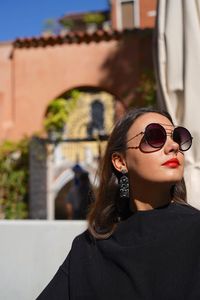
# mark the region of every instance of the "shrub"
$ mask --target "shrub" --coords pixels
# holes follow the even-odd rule
[[[29,139],[25,138],[17,143],[9,141],[5,141],[0,147],[0,218],[9,219],[23,219],[28,217],[28,178],[29,174],[28,169],[28,155]]]

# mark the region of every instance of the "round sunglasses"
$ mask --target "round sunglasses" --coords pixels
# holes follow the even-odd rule
[[[138,147],[127,147],[127,149],[138,149],[138,148],[143,152],[150,152],[155,151],[161,149],[164,145],[167,139],[167,136],[171,136],[171,137],[175,143],[176,142],[179,146],[180,151],[186,151],[191,147],[193,138],[190,133],[186,128],[179,126],[174,128],[173,130],[169,129],[166,130],[162,125],[168,126],[172,126],[171,125],[154,123],[149,123],[151,124],[147,125],[144,132],[141,132],[127,141],[128,142],[136,137],[140,135],[144,135],[143,136]]]

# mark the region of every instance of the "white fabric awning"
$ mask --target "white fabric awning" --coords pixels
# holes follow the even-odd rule
[[[193,135],[193,146],[185,155],[186,159],[185,178],[187,188],[188,202],[194,206],[200,209],[200,0],[158,0],[157,20],[156,31],[156,53],[155,58],[157,69],[157,74],[159,94],[159,103],[161,107],[165,107],[171,115],[175,123],[187,127]]]

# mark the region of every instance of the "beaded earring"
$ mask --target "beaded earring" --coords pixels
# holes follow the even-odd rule
[[[128,173],[126,169],[123,168],[121,171],[122,175],[119,180],[120,194],[120,198],[129,198],[129,182],[128,178],[126,174]]]

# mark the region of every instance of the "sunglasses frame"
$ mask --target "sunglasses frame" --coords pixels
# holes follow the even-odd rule
[[[173,135],[175,130],[176,130],[179,128],[181,128],[187,131],[189,134],[191,142],[190,146],[185,150],[182,150],[179,144],[179,148],[182,153],[182,151],[186,151],[190,149],[192,145],[192,140],[193,138],[189,130],[184,127],[180,126],[176,126],[167,124],[155,123],[151,123],[146,126],[144,131],[142,131],[127,141],[127,143],[140,135],[144,135],[143,136],[138,146],[132,147],[134,146],[129,146],[125,149],[139,149],[143,152],[145,153],[152,152],[159,150],[165,145],[167,138],[167,136],[170,136],[173,140],[174,141]],[[165,136],[165,140],[162,145],[157,147],[153,145],[150,144],[148,140],[147,133],[148,127],[151,125],[159,125],[161,130],[163,130]],[[144,151],[142,148],[142,142],[144,142],[145,141],[151,147],[155,150],[149,151]],[[169,134],[168,129],[169,131],[168,127],[166,130],[164,126],[170,127],[174,127],[173,130],[169,130],[171,131]],[[188,139],[187,141],[183,143],[183,144],[189,141]],[[175,142],[177,143],[176,140]]]

